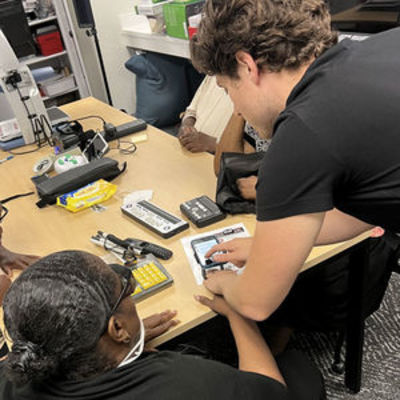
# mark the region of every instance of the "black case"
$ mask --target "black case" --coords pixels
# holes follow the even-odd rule
[[[117,161],[109,158],[102,158],[62,173],[54,177],[47,179],[36,184],[37,193],[41,199],[40,201],[36,203],[39,208],[43,208],[47,205],[55,204],[58,196],[80,188],[99,179],[104,179],[108,181],[112,180],[125,171],[127,165],[124,163],[120,169]]]

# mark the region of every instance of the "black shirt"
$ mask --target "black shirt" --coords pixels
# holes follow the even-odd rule
[[[400,29],[394,29],[374,36],[362,42],[354,42],[347,39],[328,50],[313,63],[289,96],[286,107],[275,123],[272,143],[260,169],[257,190],[257,218],[262,221],[273,220],[300,214],[326,211],[335,207],[368,223],[400,232]]]
[[[237,399],[248,400],[285,400],[289,398],[287,389],[280,383],[268,377],[254,373],[243,372],[221,363],[167,351],[143,354],[141,358],[130,364],[123,367],[111,370],[95,378],[79,382],[54,382],[44,385],[26,385],[22,387],[17,387],[11,384],[5,377],[0,367],[0,399],[15,400],[59,400],[63,399],[108,400],[141,400],[150,399],[175,400],[198,399],[213,400],[233,400]],[[293,363],[293,368],[296,368],[296,359]],[[312,393],[312,389],[307,389],[308,393]],[[302,398],[320,398],[315,396]]]

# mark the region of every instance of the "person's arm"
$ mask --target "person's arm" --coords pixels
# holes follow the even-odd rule
[[[193,129],[197,119],[197,115],[198,105],[200,100],[204,95],[204,90],[207,80],[207,76],[200,85],[197,90],[191,102],[184,112],[182,119],[181,126],[178,133],[178,138],[185,133],[190,133],[192,129]]]
[[[334,209],[325,213],[324,221],[316,242],[317,245],[331,244],[351,239],[368,230],[373,228],[375,226],[366,223],[356,218],[342,212],[336,209]]]
[[[189,133],[193,130],[195,129],[194,126],[196,122],[196,118],[193,116],[184,116],[182,120],[181,125],[179,128],[178,133],[178,139],[182,139],[180,138],[185,134]]]
[[[0,269],[0,306],[2,306],[2,302],[7,291],[11,285],[11,280],[9,276],[4,272]]]
[[[40,258],[37,256],[15,253],[7,249],[3,246],[2,241],[3,230],[0,225],[0,268],[4,273],[10,277],[13,269],[22,270],[26,269],[31,264]]]
[[[255,322],[243,317],[228,306],[225,300],[221,296],[216,296],[211,300],[204,296],[195,296],[196,300],[209,307],[214,311],[227,317],[236,343],[239,359],[239,369],[243,371],[252,372],[267,376],[280,382],[286,384],[273,357],[269,348],[261,334]]]
[[[324,213],[302,215],[266,222],[257,222],[255,234],[251,244],[250,252],[244,272],[240,275],[226,271],[211,273],[204,282],[205,286],[214,293],[222,295],[233,308],[247,318],[260,321],[269,317],[281,303],[286,296],[311,250],[318,235],[323,222]],[[224,261],[235,256],[235,254],[228,253],[214,256],[215,261]],[[214,247],[210,252],[214,252],[218,250],[223,250],[223,244]]]
[[[223,132],[219,141],[217,144],[214,159],[214,171],[217,176],[219,172],[221,155],[224,152],[244,152],[243,134],[245,121],[242,117],[236,114],[232,114],[232,116]]]

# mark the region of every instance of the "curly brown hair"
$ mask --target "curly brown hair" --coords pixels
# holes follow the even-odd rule
[[[317,57],[337,42],[337,33],[331,30],[329,10],[324,0],[207,0],[204,9],[204,14],[197,33],[193,38],[190,44],[191,56],[193,64],[198,71],[211,75],[220,74],[233,78],[237,78],[237,62],[234,54],[241,50],[250,54],[256,62],[259,67],[274,72],[278,72],[285,68],[290,69],[295,69],[309,62],[313,57]]]

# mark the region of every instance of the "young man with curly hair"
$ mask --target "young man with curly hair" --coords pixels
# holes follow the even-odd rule
[[[400,124],[400,29],[394,29],[374,36],[362,42],[343,41],[337,44],[337,35],[331,30],[329,13],[324,0],[208,0],[198,32],[191,43],[192,62],[199,71],[216,76],[218,82],[230,95],[237,113],[243,116],[259,133],[272,131],[272,141],[259,172],[257,191],[257,223],[254,237],[225,243],[214,247],[207,256],[223,249],[227,253],[214,256],[217,261],[231,261],[240,266],[246,265],[245,271],[239,275],[224,271],[212,274],[205,284],[213,293],[221,294],[239,313],[256,320],[264,320],[276,309],[288,293],[313,245],[332,243],[352,238],[376,225],[392,232],[400,232],[400,136],[398,131]]]

